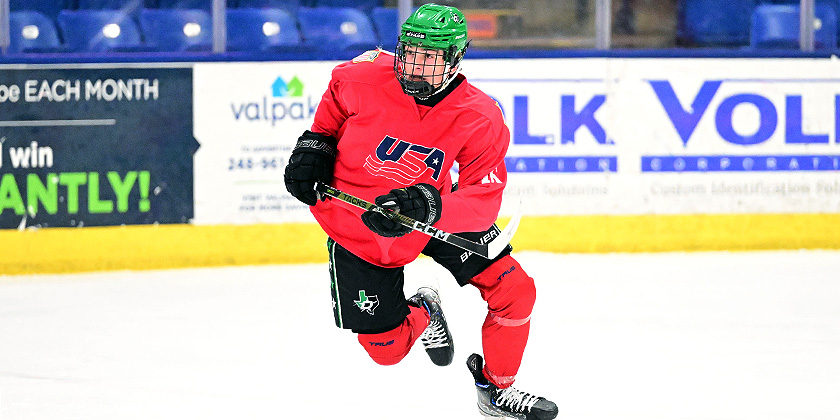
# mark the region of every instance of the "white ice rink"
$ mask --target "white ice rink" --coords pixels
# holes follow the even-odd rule
[[[456,345],[456,362],[444,369],[431,364],[419,344],[399,366],[381,367],[370,361],[351,333],[334,328],[326,265],[241,267],[61,275],[0,277],[0,420],[92,420],[423,419],[481,419],[474,405],[474,388],[464,362],[469,353],[481,350],[479,330],[486,311],[475,288],[459,288],[431,260],[420,260],[408,267],[407,293],[428,282],[439,286]],[[518,260],[537,281],[538,299],[532,321],[531,337],[516,386],[554,399],[560,408],[559,420],[840,420],[840,251],[783,252],[572,255],[517,253]]]

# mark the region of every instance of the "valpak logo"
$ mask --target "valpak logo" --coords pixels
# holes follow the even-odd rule
[[[648,80],[650,85],[676,134],[674,141],[680,142],[687,151],[696,141],[694,135],[705,115],[712,119],[715,135],[705,140],[742,147],[745,153],[730,154],[642,156],[642,172],[801,171],[840,171],[840,154],[804,154],[814,148],[840,151],[840,94],[832,93],[833,110],[822,107],[808,107],[808,114],[804,114],[803,94],[788,88],[783,101],[766,96],[757,89],[746,87],[757,82],[767,85],[785,84],[785,87],[824,85],[829,91],[836,90],[836,80],[805,79],[801,80],[767,79],[706,80],[692,98],[679,99],[670,80]],[[807,119],[813,120],[834,121],[834,125],[829,132],[806,132],[803,121]],[[757,123],[751,128],[737,122],[736,112],[741,109],[748,109],[758,116]],[[769,145],[778,152],[779,142],[788,153],[759,153]],[[723,93],[734,89],[721,89],[724,85],[735,88],[735,94]],[[810,95],[820,95],[812,89]]]
[[[303,84],[296,75],[287,83],[282,77],[278,77],[272,85],[272,96],[276,98],[279,97],[303,97]]]
[[[279,76],[265,90],[265,94],[260,98],[256,98],[252,101],[231,103],[230,106],[234,119],[239,122],[254,123],[269,123],[273,126],[284,121],[309,119],[313,118],[319,102],[319,98],[314,98],[310,95],[304,95],[304,84],[296,75],[289,79]]]

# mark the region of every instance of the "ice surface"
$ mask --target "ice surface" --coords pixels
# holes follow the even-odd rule
[[[481,419],[474,405],[474,388],[464,362],[469,353],[480,351],[480,327],[486,313],[484,303],[473,287],[458,288],[445,271],[426,258],[409,265],[406,290],[410,294],[423,283],[438,286],[456,343],[456,360],[450,367],[433,367],[419,344],[399,366],[381,367],[370,361],[352,333],[334,328],[326,264],[314,265],[207,268],[159,271],[0,277],[0,420],[13,420],[360,419]],[[532,320],[531,336],[516,387],[554,399],[560,409],[559,420],[838,420],[840,412],[840,251],[788,251],[778,252],[626,254],[514,254],[537,282],[538,300]]]

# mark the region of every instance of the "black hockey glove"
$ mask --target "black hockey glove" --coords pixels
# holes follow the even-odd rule
[[[441,218],[442,202],[438,190],[429,184],[421,183],[409,187],[391,190],[389,194],[383,195],[376,198],[375,203],[382,207],[396,211],[403,215],[430,225],[435,223]],[[374,232],[385,237],[400,237],[412,231],[410,228],[402,225],[398,222],[380,213],[368,210],[362,214],[361,218],[366,226]]]
[[[328,184],[332,180],[336,153],[337,140],[333,137],[312,132],[307,130],[299,138],[285,169],[284,178],[286,188],[290,194],[302,202],[311,206],[316,204],[317,197],[314,187],[316,181]]]

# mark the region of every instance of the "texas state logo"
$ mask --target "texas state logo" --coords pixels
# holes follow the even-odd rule
[[[429,172],[434,180],[439,180],[445,158],[444,152],[436,148],[431,148],[401,140],[386,135],[376,149],[375,154],[367,157],[364,166],[372,175],[385,177],[405,185],[411,185]]]
[[[353,301],[362,312],[366,312],[370,315],[374,315],[374,310],[378,307],[379,303],[377,295],[368,296],[365,290],[359,290],[359,300]]]

